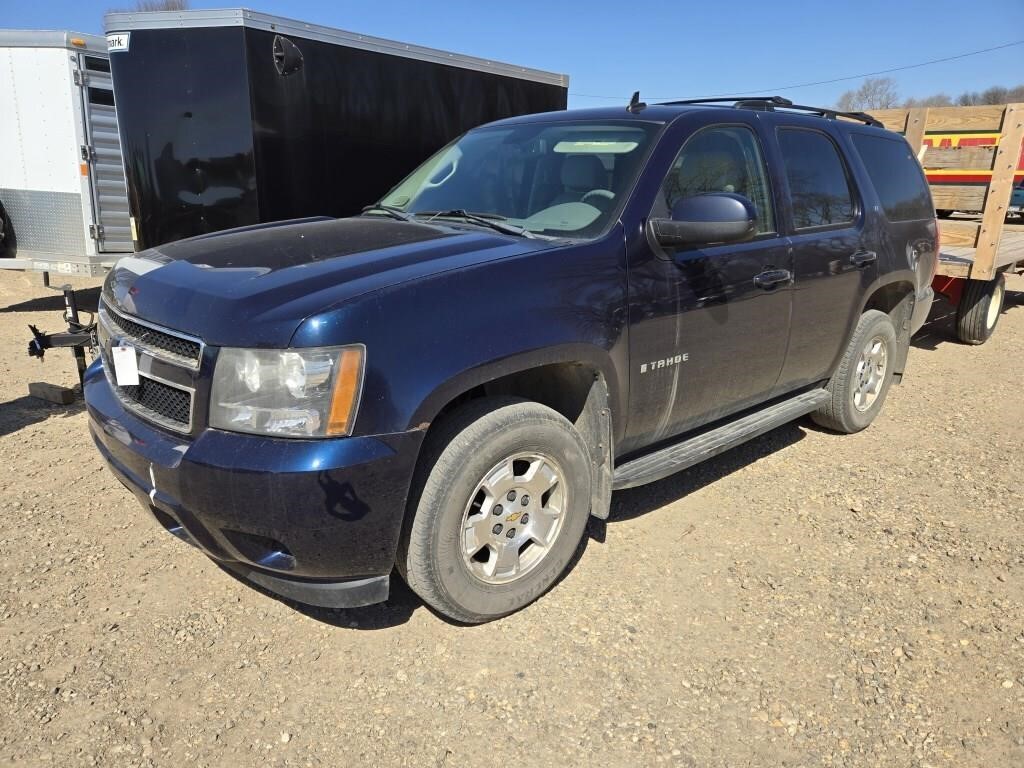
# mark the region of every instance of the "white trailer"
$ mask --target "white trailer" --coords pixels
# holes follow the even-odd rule
[[[106,40],[102,37],[65,31],[0,30],[0,133],[0,203],[6,211],[0,253],[0,268],[29,270],[68,275],[99,275],[123,254],[134,250]]]

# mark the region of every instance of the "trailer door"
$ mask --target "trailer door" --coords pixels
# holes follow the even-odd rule
[[[85,77],[80,79],[83,96],[83,112],[88,146],[83,149],[83,160],[88,162],[94,221],[91,232],[99,252],[108,253],[133,252],[133,248],[127,192],[109,62],[108,58],[82,53],[80,57],[80,71]]]

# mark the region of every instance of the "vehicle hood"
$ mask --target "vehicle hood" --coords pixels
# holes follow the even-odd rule
[[[107,278],[103,291],[104,299],[118,309],[153,323],[192,334],[215,346],[286,347],[299,324],[309,316],[363,294],[436,273],[557,246],[552,240],[526,239],[478,230],[365,216],[346,219],[310,219],[225,231],[160,246],[120,260]]]

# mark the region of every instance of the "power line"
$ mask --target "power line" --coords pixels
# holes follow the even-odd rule
[[[770,93],[820,85],[830,84],[923,67],[931,65],[965,58],[995,51],[1024,44],[1024,40],[1019,40],[1000,45],[956,55],[876,71],[824,80],[764,88],[753,88],[747,89],[743,92],[735,92],[716,94],[706,98],[724,98],[734,96],[740,96],[750,93]],[[570,93],[573,97],[615,100],[624,100],[624,96],[603,96],[574,93]],[[698,97],[647,97],[654,101],[664,101],[679,100]]]

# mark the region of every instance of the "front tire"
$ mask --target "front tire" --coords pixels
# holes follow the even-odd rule
[[[508,399],[486,399],[469,403],[452,414],[428,440],[411,500],[413,515],[400,543],[398,569],[412,589],[430,606],[452,619],[467,623],[480,623],[507,615],[529,604],[547,590],[565,570],[583,535],[589,514],[591,478],[587,447],[570,422],[553,410],[537,403]]]
[[[993,334],[1001,314],[1005,295],[1005,276],[1001,273],[991,280],[967,280],[957,310],[957,337],[961,342],[971,345],[979,345],[987,341]]]
[[[827,388],[832,399],[812,415],[812,419],[821,426],[834,431],[847,434],[858,432],[870,425],[880,411],[894,376],[893,365],[897,357],[897,339],[895,329],[889,315],[877,310],[869,310],[862,315],[841,361]]]

